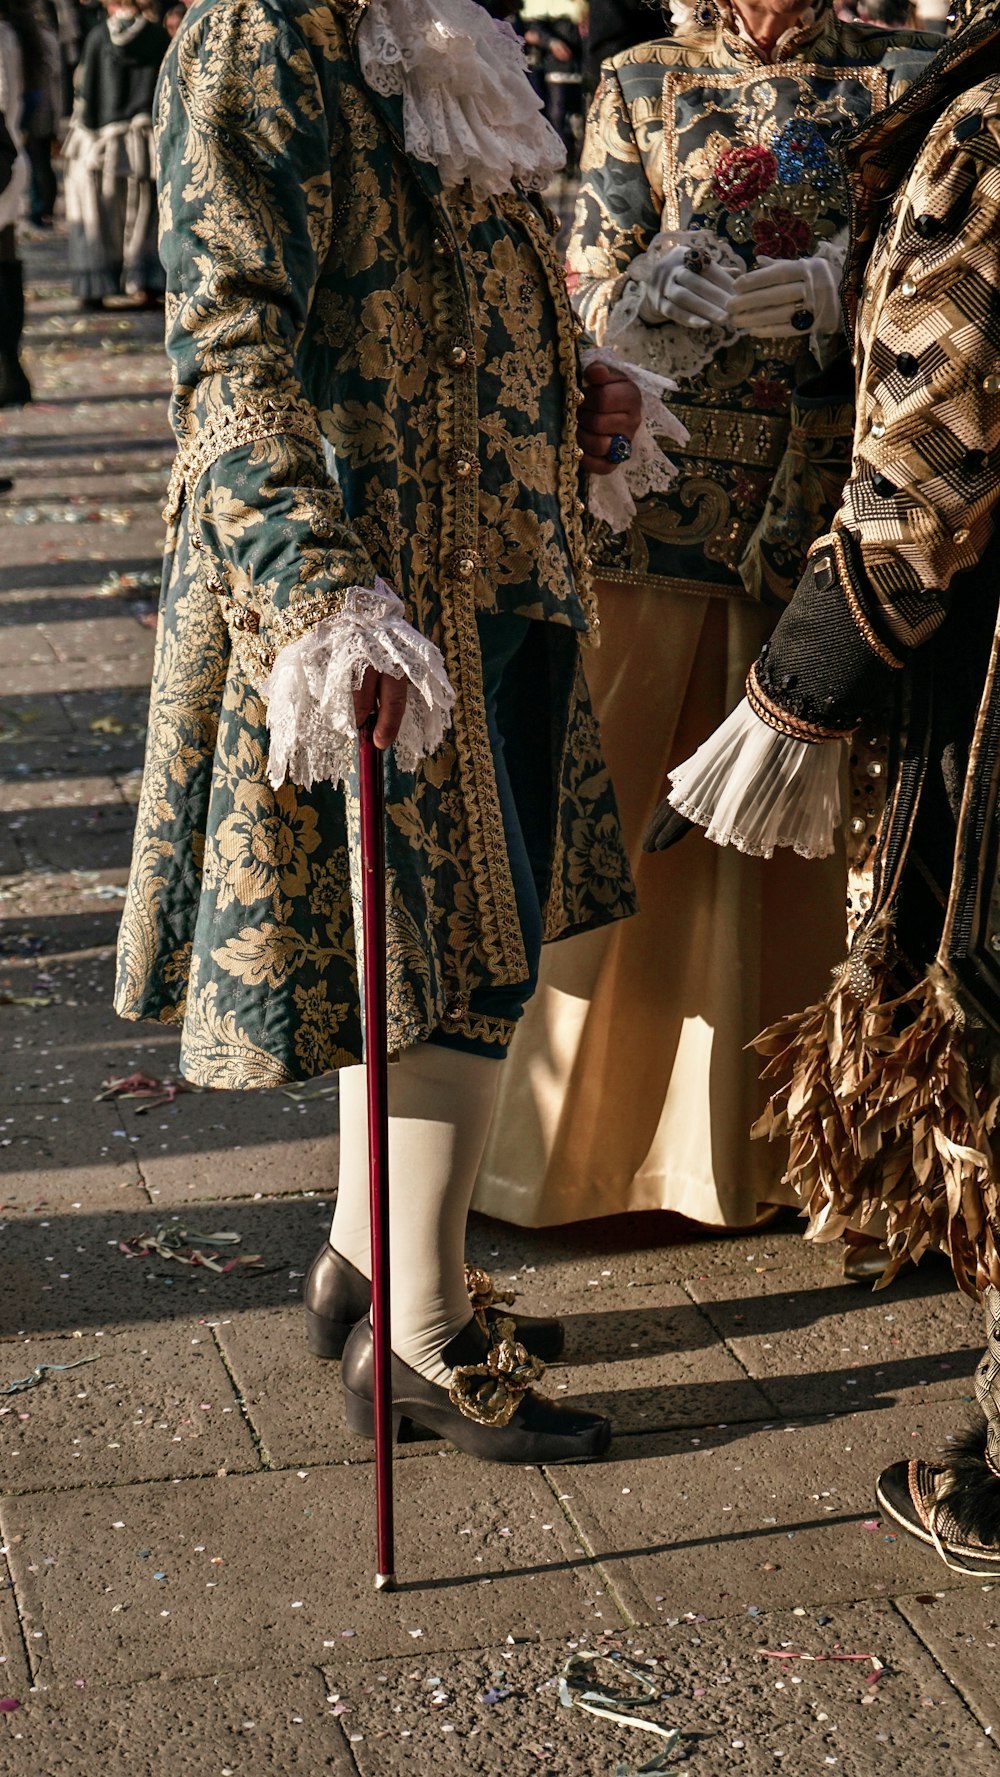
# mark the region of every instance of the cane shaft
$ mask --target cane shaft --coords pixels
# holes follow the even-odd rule
[[[394,1532],[393,1515],[389,1196],[384,799],[383,757],[373,743],[374,717],[361,728],[359,748],[363,931],[364,1014],[368,1120],[374,1368],[375,1464],[377,1507],[377,1589],[389,1589],[394,1578]]]

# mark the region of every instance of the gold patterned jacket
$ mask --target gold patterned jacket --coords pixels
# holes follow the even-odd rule
[[[177,457],[168,504],[168,539],[143,792],[119,950],[118,1011],[182,1023],[184,1072],[202,1085],[254,1087],[314,1075],[361,1057],[351,864],[357,833],[356,795],[327,786],[269,788],[263,682],[278,650],[338,610],[347,589],[384,578],[403,598],[410,621],[439,644],[458,700],[446,744],[412,775],[387,762],[390,1044],[401,1048],[440,1026],[501,1043],[510,1029],[469,1012],[475,987],[521,982],[528,975],[485,720],[477,616],[500,609],[545,620],[552,705],[549,754],[537,762],[551,788],[552,848],[538,885],[550,938],[624,915],[634,903],[615,807],[578,658],[590,611],[576,454],[576,329],[544,206],[518,194],[484,204],[444,191],[434,170],[405,155],[401,100],[376,96],[363,84],[354,44],[364,5],[324,0],[203,0],[192,9],[166,60],[157,100],[161,217]]]
[[[941,40],[841,23],[827,4],[810,24],[784,34],[768,63],[736,29],[734,15],[722,0],[714,27],[687,26],[681,37],[628,50],[606,65],[588,125],[581,187],[568,261],[576,309],[592,334],[601,339],[631,263],[662,230],[702,230],[718,235],[752,268],[759,254],[792,259],[816,253],[846,231],[849,205],[834,153],[839,136],[887,106],[924,65]],[[641,502],[631,531],[617,537],[602,526],[592,544],[601,575],[609,580],[708,595],[747,596],[740,565],[763,519],[789,443],[792,388],[816,366],[804,341],[739,339],[727,344],[720,333],[718,348],[703,372],[682,382],[670,405],[691,432],[687,447],[667,450],[681,470],[671,489]],[[794,443],[771,502],[779,521],[766,538],[775,597],[793,590],[806,548],[837,503],[851,414],[825,405],[796,409]]]

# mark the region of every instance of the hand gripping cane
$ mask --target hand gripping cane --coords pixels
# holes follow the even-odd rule
[[[367,1075],[374,1377],[375,1468],[377,1515],[375,1590],[391,1590],[395,1587],[393,1514],[389,1206],[384,793],[383,757],[374,744],[375,715],[362,725],[359,736],[365,1054]]]

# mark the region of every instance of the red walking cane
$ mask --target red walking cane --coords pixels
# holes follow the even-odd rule
[[[359,738],[365,1052],[367,1077],[374,1372],[375,1460],[377,1516],[377,1562],[375,1584],[377,1591],[395,1587],[393,1514],[389,1208],[384,789],[383,758],[373,739],[376,718],[373,714],[361,727]]]

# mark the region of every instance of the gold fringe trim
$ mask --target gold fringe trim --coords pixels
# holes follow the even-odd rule
[[[832,1242],[850,1228],[864,1228],[879,1211],[886,1212],[890,1262],[877,1288],[889,1283],[908,1259],[916,1263],[931,1246],[948,1253],[960,1289],[977,1299],[987,1283],[1000,1288],[1000,1188],[991,1139],[1000,1106],[1000,1091],[994,1080],[980,1081],[970,1066],[966,1019],[947,971],[936,963],[921,983],[906,995],[889,1000],[886,964],[869,958],[843,967],[823,1001],[768,1028],[753,1044],[768,1060],[762,1078],[783,1080],[753,1130],[754,1136],[791,1141],[787,1179],[810,1214],[806,1238]],[[869,992],[858,998],[859,974]]]

